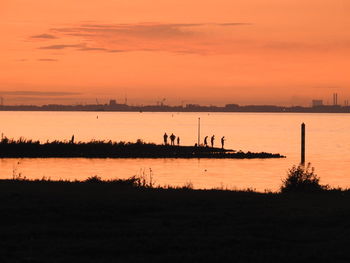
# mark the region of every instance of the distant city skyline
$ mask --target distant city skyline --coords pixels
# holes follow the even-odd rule
[[[82,93],[64,92],[53,92],[21,91],[6,92],[0,90],[0,104],[7,105],[33,105],[60,104],[65,105],[88,104],[108,104],[111,100],[115,100],[118,104],[139,105],[159,105],[180,106],[184,106],[188,104],[197,104],[205,106],[223,106],[227,104],[252,105],[261,105],[292,106],[306,106],[306,107],[314,105],[333,105],[335,104],[347,106],[349,99],[338,93],[333,93],[326,97],[292,97],[288,99],[279,101],[271,100],[267,97],[265,101],[261,99],[251,100],[249,98],[231,99],[222,100],[220,99],[215,100],[194,98],[192,99],[170,98],[165,97],[149,99],[128,97],[129,96],[97,96],[87,96]],[[335,94],[337,94],[337,98],[335,103]]]

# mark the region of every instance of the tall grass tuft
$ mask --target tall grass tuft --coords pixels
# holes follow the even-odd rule
[[[103,182],[101,177],[100,177],[96,175],[94,176],[89,177],[83,182],[88,183],[99,183]]]
[[[155,181],[153,177],[153,171],[150,167],[148,175],[145,170],[146,169],[141,169],[139,174],[135,176],[131,177],[136,180],[136,186],[142,188],[154,188],[155,186]]]

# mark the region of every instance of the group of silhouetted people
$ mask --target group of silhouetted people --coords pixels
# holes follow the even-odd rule
[[[215,135],[212,135],[210,140],[211,144],[211,147],[214,147]],[[204,146],[208,147],[208,136],[205,136],[204,141]],[[225,140],[225,136],[224,135],[221,139],[221,144],[223,150],[224,147],[224,143],[226,139]]]
[[[173,133],[169,136],[168,136],[166,132],[163,136],[164,141],[164,145],[168,145],[168,137],[170,140],[170,145],[175,145],[175,139],[177,138],[177,144],[179,147],[180,143],[180,136],[176,137]],[[211,147],[214,147],[215,137],[215,135],[212,135],[210,139]],[[205,147],[209,147],[208,144],[208,136],[205,136],[204,141],[204,145]],[[224,135],[221,139],[221,143],[222,149],[224,149],[224,145],[226,138],[225,140],[225,136]]]
[[[175,145],[175,139],[177,138],[177,144],[179,147],[180,143],[180,138],[179,136],[177,137],[172,133],[169,137],[170,139],[170,143],[171,145]],[[163,136],[164,141],[164,145],[168,145],[168,136],[166,132]]]

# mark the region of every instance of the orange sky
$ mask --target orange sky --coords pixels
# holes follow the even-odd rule
[[[0,43],[0,94],[8,104],[81,103],[93,103],[96,97],[102,103],[111,98],[123,102],[126,95],[130,104],[153,104],[165,97],[168,104],[194,103],[222,105],[228,103],[251,104],[309,105],[312,98],[319,98],[331,102],[332,93],[337,92],[340,102],[350,98],[350,2],[346,0],[234,0],[199,1],[195,0],[108,0],[2,0],[0,4],[0,31],[2,36]]]

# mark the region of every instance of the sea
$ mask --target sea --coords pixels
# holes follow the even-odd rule
[[[345,188],[350,187],[350,114],[330,113],[226,113],[130,112],[41,112],[19,111],[9,112],[1,111],[0,116],[0,133],[4,136],[15,139],[23,138],[43,141],[70,140],[73,134],[76,141],[105,140],[135,142],[140,139],[146,142],[162,144],[164,132],[180,137],[180,145],[194,145],[199,140],[202,144],[205,136],[215,136],[214,146],[221,147],[220,139],[225,136],[225,148],[240,151],[279,153],[287,157],[280,159],[165,159],[61,158],[0,158],[0,179],[19,177],[31,179],[72,180],[83,180],[92,176],[98,176],[105,179],[128,178],[134,176],[143,176],[153,181],[156,186],[192,186],[196,189],[250,189],[262,192],[267,191],[278,191],[289,169],[300,162],[301,123],[306,123],[306,160],[321,179],[321,184]]]

